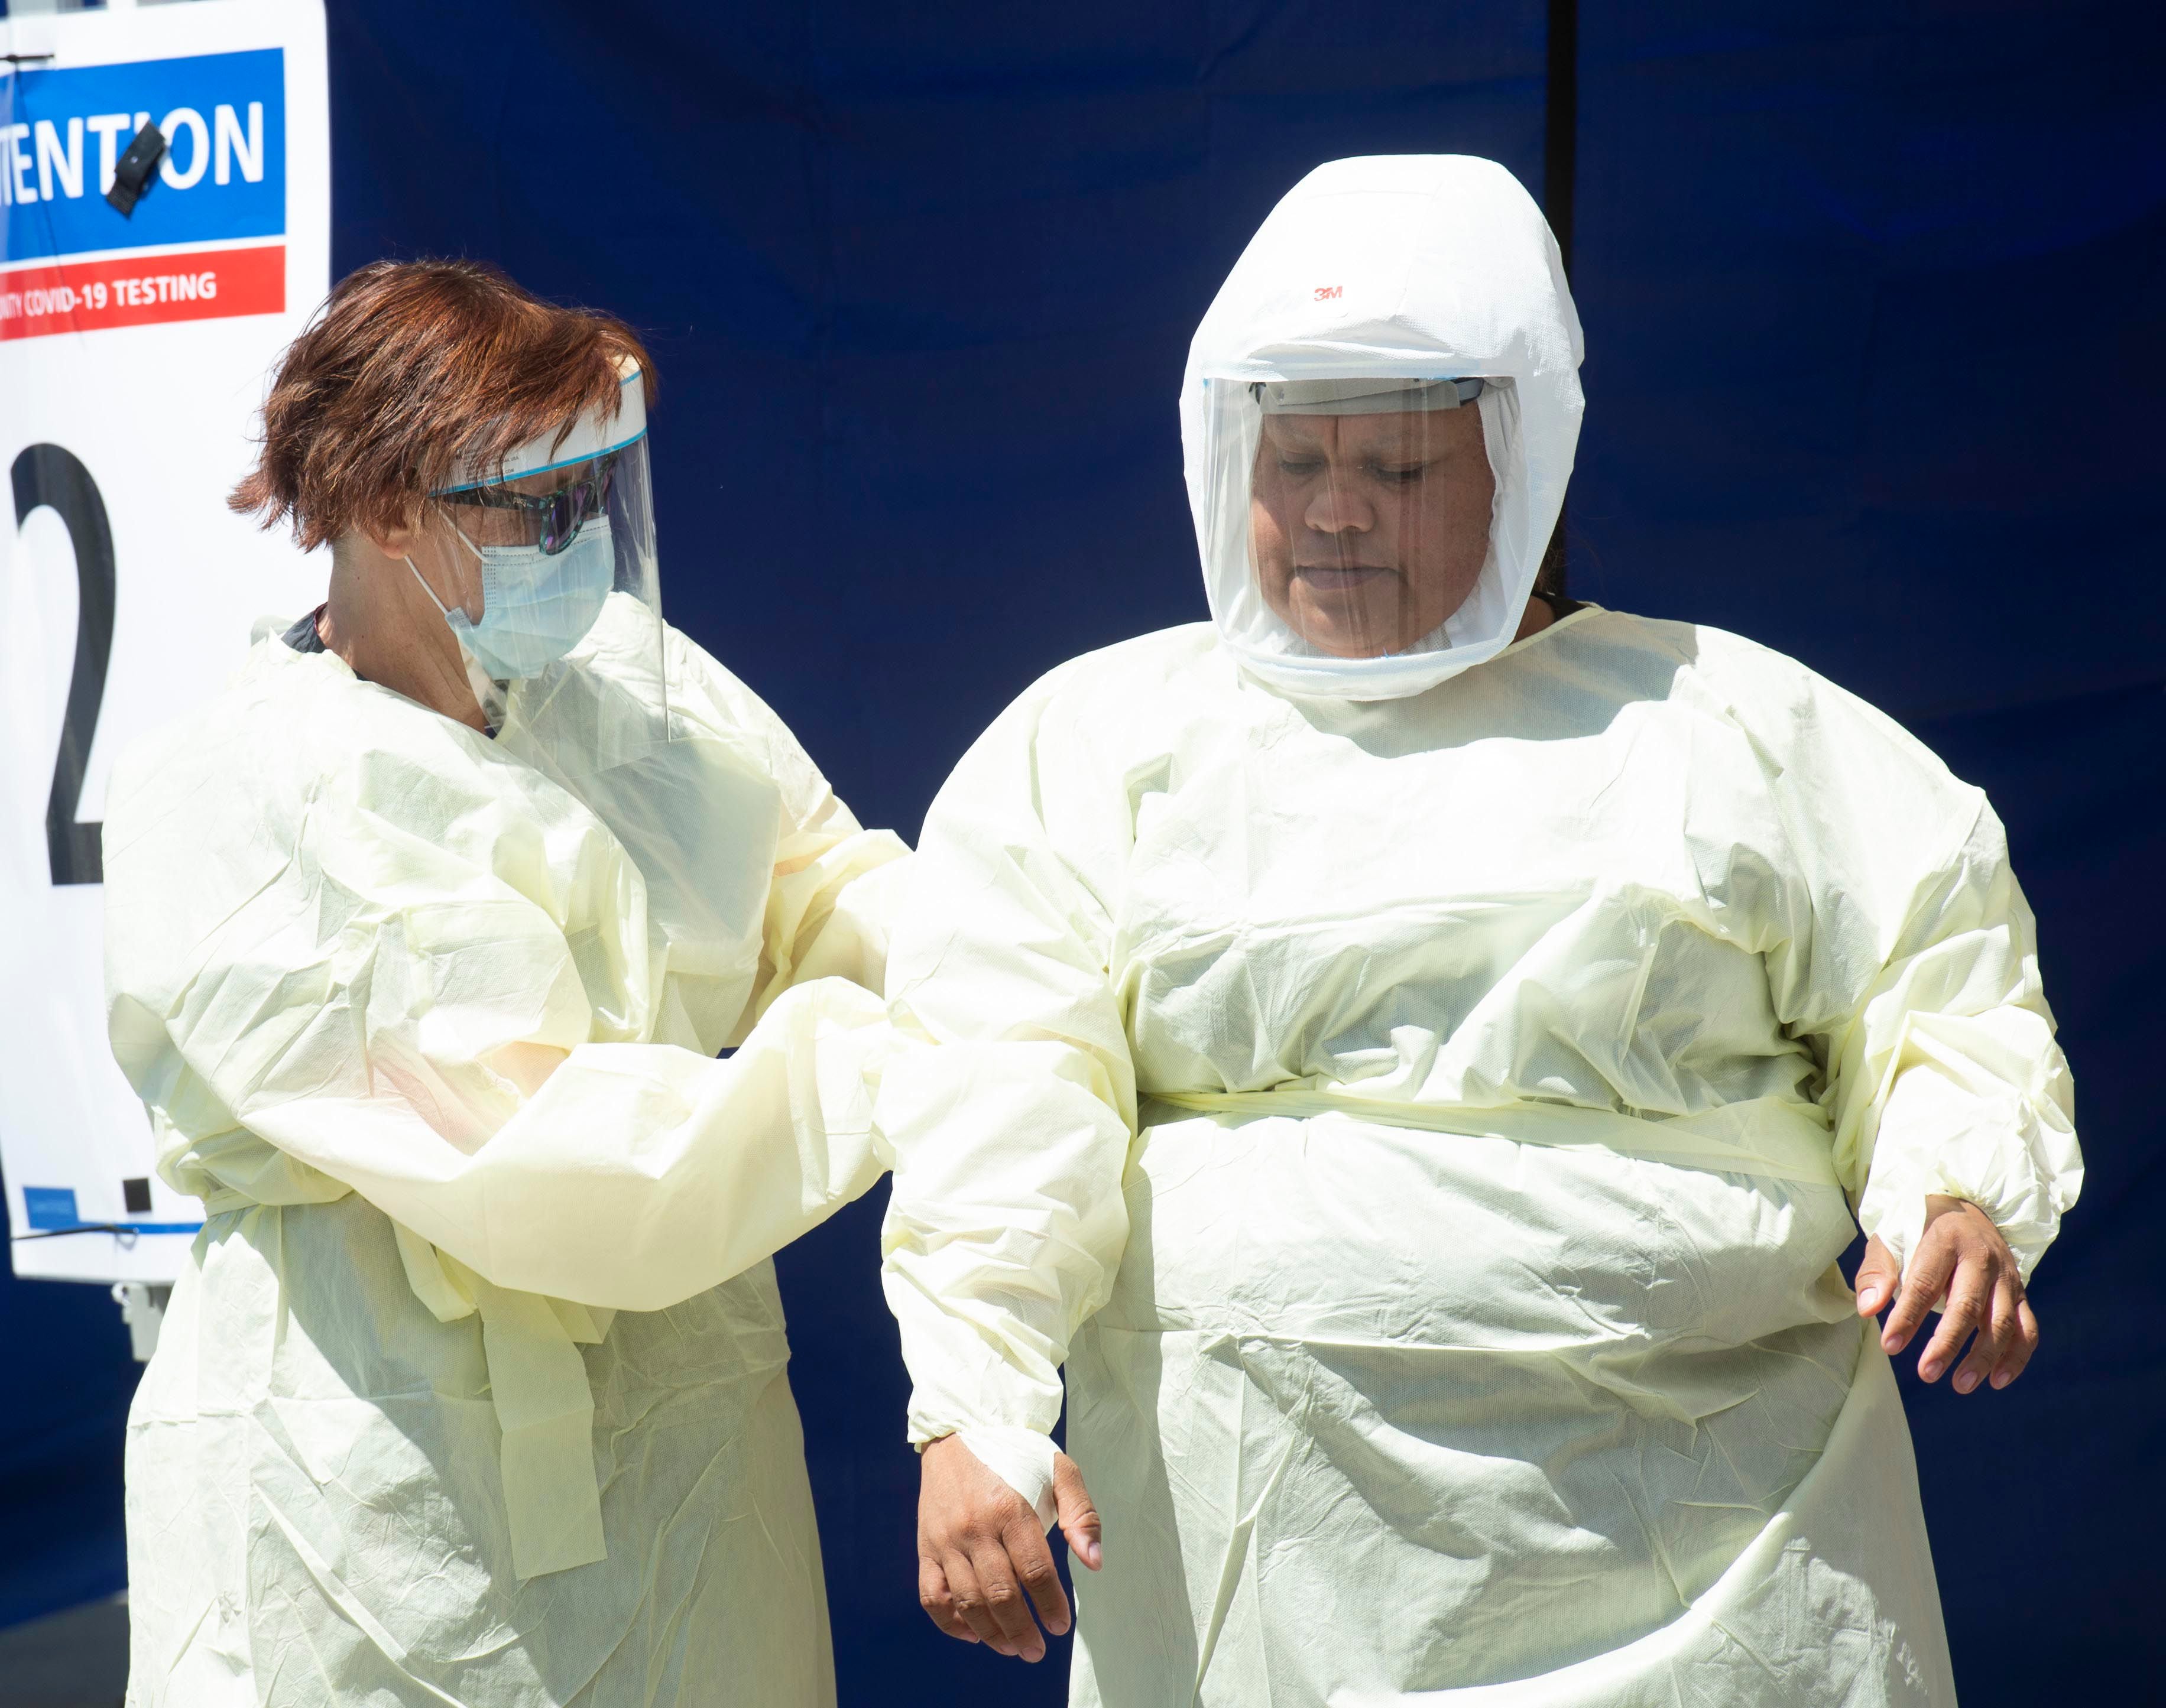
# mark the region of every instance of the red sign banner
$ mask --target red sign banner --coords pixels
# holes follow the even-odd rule
[[[119,327],[283,312],[285,306],[286,248],[277,245],[0,270],[0,340]]]

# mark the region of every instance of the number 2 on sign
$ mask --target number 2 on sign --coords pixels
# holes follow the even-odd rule
[[[55,886],[102,883],[102,824],[78,824],[76,818],[103,700],[114,633],[116,575],[112,536],[105,507],[94,480],[81,461],[60,446],[40,443],[23,450],[11,467],[11,486],[18,532],[34,509],[47,505],[60,517],[71,542],[78,583],[78,616],[72,672],[47,811],[47,836],[51,881]]]

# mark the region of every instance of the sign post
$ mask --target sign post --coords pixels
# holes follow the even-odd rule
[[[251,461],[251,428],[270,367],[324,296],[329,283],[329,141],[322,0],[194,0],[188,3],[0,21],[0,1149],[13,1266],[18,1275],[156,1286],[174,1278],[201,1211],[156,1178],[149,1120],[105,1042],[99,822],[114,756],[136,735],[215,691],[241,661],[256,616],[304,612],[321,599],[326,567],[226,509],[225,496]],[[163,143],[131,208],[115,177]]]

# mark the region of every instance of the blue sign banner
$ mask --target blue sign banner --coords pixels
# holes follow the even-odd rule
[[[0,77],[0,261],[10,262],[105,251],[275,236],[284,233],[286,141],[283,52],[274,49],[75,68],[21,69]],[[104,199],[117,162],[145,121],[157,124],[168,149],[130,216],[124,216]]]

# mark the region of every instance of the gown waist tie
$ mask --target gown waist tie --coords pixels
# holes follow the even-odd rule
[[[478,1315],[492,1400],[500,1429],[500,1471],[514,1570],[522,1580],[606,1558],[592,1437],[594,1396],[579,1345],[601,1342],[615,1312],[498,1287],[395,1220],[392,1224],[408,1282],[421,1304],[445,1324]],[[337,1201],[351,1189],[305,1165],[286,1158],[279,1184],[251,1192],[221,1183],[205,1197],[207,1215]]]
[[[1369,1097],[1349,1090],[1292,1087],[1258,1092],[1154,1092],[1144,1094],[1143,1125],[1154,1125],[1149,1104],[1244,1120],[1276,1116],[1300,1119],[1337,1115],[1389,1125],[1469,1136],[1487,1136],[1563,1149],[1601,1151],[1677,1166],[1818,1185],[1839,1186],[1829,1129],[1812,1107],[1776,1098],[1751,1099],[1683,1117],[1645,1117],[1609,1110],[1525,1100],[1488,1108]]]

